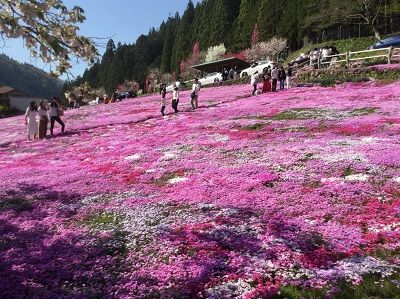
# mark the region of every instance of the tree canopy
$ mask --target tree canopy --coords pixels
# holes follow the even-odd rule
[[[74,57],[81,59],[87,62],[93,62],[98,53],[92,39],[79,34],[79,24],[85,21],[84,10],[76,5],[70,9],[60,0],[0,0],[0,36],[8,38],[23,38],[26,46],[33,57],[38,57],[48,64],[55,64],[54,74],[63,74],[71,68],[71,58]]]

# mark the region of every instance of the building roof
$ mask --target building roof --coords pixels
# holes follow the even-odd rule
[[[12,87],[8,86],[4,86],[0,87],[0,95],[9,94],[9,93],[14,91],[24,95],[26,95],[25,93],[18,90]]]
[[[0,94],[6,94],[10,92],[15,90],[14,88],[7,86],[4,86],[0,87]]]
[[[204,63],[192,66],[194,68],[200,71],[209,72],[214,72],[216,71],[221,72],[224,67],[232,67],[236,66],[239,70],[244,69],[250,66],[250,63],[235,57],[230,58]]]

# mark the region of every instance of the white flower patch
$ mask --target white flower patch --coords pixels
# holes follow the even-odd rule
[[[205,291],[207,299],[208,298],[215,298],[213,299],[222,298],[236,298],[240,297],[254,289],[250,284],[250,283],[242,279],[238,279],[237,281],[230,281],[217,286],[212,288],[210,288]]]
[[[398,183],[400,183],[400,177],[397,177],[393,178],[394,181]]]
[[[189,179],[185,177],[176,177],[174,178],[173,178],[169,180],[168,181],[169,184],[176,184],[187,181]]]
[[[224,135],[220,134],[214,134],[210,136],[212,139],[218,142],[226,143],[227,142],[230,140],[229,136]]]
[[[348,181],[361,181],[363,182],[368,181],[369,177],[369,175],[363,174],[355,174],[353,175],[349,175],[345,177],[345,180]]]
[[[321,181],[323,183],[337,183],[344,184],[344,182],[342,178],[336,177],[331,177],[329,178],[322,178]]]
[[[392,266],[388,263],[370,256],[357,256],[353,257],[337,262],[337,263],[335,268],[341,271],[346,279],[350,280],[357,279],[361,279],[363,275],[371,273],[379,273],[383,277],[387,277],[394,274],[394,270]]]
[[[133,154],[133,155],[125,157],[124,160],[131,161],[136,161],[140,160],[142,156],[139,154]]]
[[[394,223],[385,225],[383,224],[378,225],[368,228],[368,230],[376,233],[392,231],[397,231],[400,226],[400,222],[396,222]]]
[[[368,162],[368,161],[365,156],[359,153],[350,153],[343,152],[339,153],[330,154],[322,155],[317,155],[317,159],[318,158],[326,162],[332,163],[346,161],[348,161]]]
[[[174,152],[165,152],[163,157],[161,158],[164,160],[169,160],[177,158],[179,156]]]

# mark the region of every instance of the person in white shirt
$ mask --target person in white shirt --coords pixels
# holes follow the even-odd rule
[[[25,123],[27,126],[27,132],[28,140],[30,141],[33,135],[33,139],[36,139],[38,136],[38,128],[37,119],[39,116],[39,114],[36,102],[32,101],[26,111],[25,116]]]
[[[62,107],[58,103],[55,98],[54,98],[51,103],[49,112],[50,120],[50,130],[51,136],[55,135],[53,133],[54,125],[56,121],[62,126],[62,133],[64,133],[65,129],[65,125],[63,121],[61,120],[60,115],[63,111],[62,112]]]
[[[251,85],[253,86],[253,90],[252,95],[254,96],[256,94],[258,81],[258,71],[256,71],[251,77]]]
[[[177,85],[175,84],[173,84],[172,99],[172,108],[173,108],[175,113],[178,113],[179,95],[179,89]]]
[[[43,139],[46,137],[47,133],[47,129],[49,121],[48,112],[48,108],[44,101],[42,99],[39,104],[39,106],[38,110],[40,119],[39,120],[39,139]]]
[[[279,74],[279,72],[277,66],[274,66],[273,70],[271,71],[272,85],[272,90],[274,93],[277,89],[277,85]]]
[[[192,86],[191,99],[191,103],[192,109],[197,109],[198,107],[198,102],[199,92],[201,88],[201,86],[198,80],[198,78],[195,78]]]

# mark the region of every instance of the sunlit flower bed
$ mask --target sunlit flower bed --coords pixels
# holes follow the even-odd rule
[[[27,142],[22,116],[0,120],[0,298],[325,298],[361,298],[367,292],[381,289],[390,299],[399,293],[400,207],[400,83],[388,85],[367,83],[333,88],[306,88],[250,97],[251,89],[248,85],[203,89],[200,96],[200,110],[189,111],[189,92],[182,93],[180,114],[160,117],[158,96],[142,97],[113,104],[88,107],[65,112],[66,135],[43,141]]]

